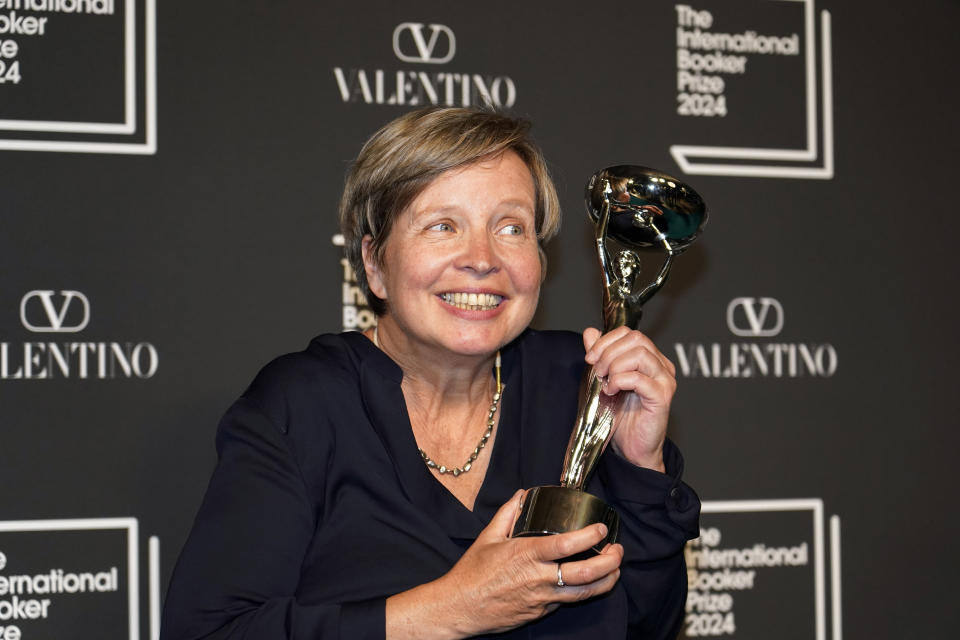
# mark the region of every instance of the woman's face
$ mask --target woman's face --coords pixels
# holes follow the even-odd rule
[[[364,241],[364,260],[371,291],[387,301],[388,313],[380,320],[382,333],[389,331],[392,339],[407,341],[400,347],[470,355],[488,355],[517,336],[530,323],[538,302],[541,268],[535,226],[535,196],[532,175],[520,157],[510,152],[441,174],[399,215],[385,243],[382,266],[374,264],[367,237]]]

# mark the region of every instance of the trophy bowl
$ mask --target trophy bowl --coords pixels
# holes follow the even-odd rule
[[[707,220],[707,207],[697,192],[672,176],[650,168],[632,165],[620,165],[603,169],[592,176],[586,188],[586,201],[589,214],[594,222],[598,222],[606,197],[611,202],[611,208],[608,235],[630,248],[653,249],[662,247],[665,239],[676,254],[685,249],[696,239]]]

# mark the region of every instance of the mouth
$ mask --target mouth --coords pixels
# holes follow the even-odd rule
[[[504,296],[488,293],[447,292],[438,295],[444,302],[459,309],[474,311],[485,311],[497,308],[503,300]]]

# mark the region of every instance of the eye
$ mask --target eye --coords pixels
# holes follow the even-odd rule
[[[505,235],[509,235],[518,236],[523,234],[523,227],[519,224],[508,224],[501,228],[500,233]]]
[[[435,231],[441,231],[445,232],[454,230],[453,228],[449,223],[443,222],[439,222],[428,227],[428,230]]]

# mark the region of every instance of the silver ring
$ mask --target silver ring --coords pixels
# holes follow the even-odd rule
[[[566,586],[562,576],[561,564],[557,562],[557,586],[562,587]]]

